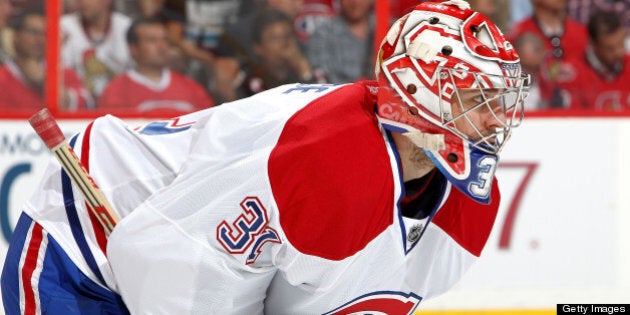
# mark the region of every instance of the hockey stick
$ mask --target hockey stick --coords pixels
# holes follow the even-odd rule
[[[47,108],[44,108],[29,118],[29,123],[51,151],[79,190],[86,201],[86,203],[108,236],[120,219],[102,192],[74,152],[59,127],[57,123]]]

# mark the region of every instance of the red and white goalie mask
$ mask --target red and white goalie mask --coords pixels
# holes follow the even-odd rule
[[[381,44],[375,71],[379,82],[378,115],[385,128],[404,133],[416,144],[420,146],[452,184],[472,198],[483,203],[489,203],[492,180],[498,161],[498,155],[514,128],[519,125],[523,117],[523,102],[527,94],[530,76],[522,74],[518,54],[494,23],[480,13],[472,11],[468,3],[462,0],[452,0],[443,2],[429,2],[418,5],[414,10],[394,23]]]

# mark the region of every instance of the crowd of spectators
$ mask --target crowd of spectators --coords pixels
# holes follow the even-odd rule
[[[41,11],[28,11],[19,16],[13,24],[12,33],[13,44],[11,49],[14,53],[13,57],[8,58],[0,67],[0,110],[23,109],[37,111],[44,103],[44,86],[46,70],[45,65],[45,42],[46,22],[45,17]],[[79,74],[71,68],[63,67],[61,71],[64,84],[62,89],[60,106],[65,109],[74,110],[80,107],[86,107],[91,98],[89,94],[83,87]]]
[[[630,21],[627,17],[630,8],[627,1],[605,0],[530,0],[531,10],[529,14],[517,21],[507,30],[509,37],[521,54],[528,71],[532,76],[532,97],[527,102],[527,109],[570,109],[608,111],[630,111],[630,84],[627,83],[630,76],[630,58],[627,45],[629,36]],[[542,49],[531,49],[542,45]]]
[[[63,87],[59,107],[66,111],[161,113],[178,114],[235,100],[290,82],[323,83],[341,83],[373,78],[375,19],[375,0],[65,0],[61,21],[61,67]],[[490,17],[506,33],[521,56],[523,69],[532,76],[532,88],[526,104],[526,110],[555,109],[583,109],[605,111],[630,111],[630,32],[630,2],[615,0],[541,0],[519,1],[495,0],[469,0],[474,9]],[[43,107],[45,25],[44,2],[31,0],[0,0],[0,87],[8,93],[0,93],[0,110]],[[392,21],[410,11],[419,0],[390,0],[389,12]]]

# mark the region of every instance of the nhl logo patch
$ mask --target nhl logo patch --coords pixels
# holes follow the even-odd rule
[[[411,243],[416,242],[420,237],[423,229],[423,225],[421,224],[420,224],[412,226],[409,233],[408,232],[407,241]]]

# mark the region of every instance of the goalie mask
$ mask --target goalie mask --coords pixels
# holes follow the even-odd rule
[[[385,128],[406,134],[416,145],[420,146],[433,162],[454,186],[478,202],[488,203],[499,152],[510,136],[512,129],[519,125],[523,117],[523,102],[527,94],[529,77],[521,72],[518,54],[497,27],[488,18],[477,12],[472,11],[464,0],[452,0],[439,3],[424,3],[419,5],[410,13],[395,22],[381,44],[376,67],[376,77],[379,82],[378,115]]]

